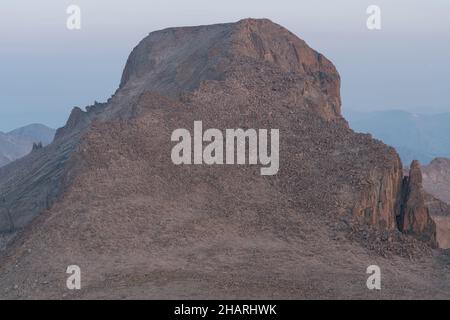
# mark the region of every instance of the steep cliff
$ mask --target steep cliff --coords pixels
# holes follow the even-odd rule
[[[359,198],[355,199],[355,205],[353,209],[353,214],[358,221],[384,229],[390,230],[394,230],[398,228],[397,223],[397,216],[399,215],[402,201],[402,182],[403,176],[402,169],[402,165],[396,153],[392,149],[387,151],[391,158],[386,162],[386,166],[380,169],[375,167],[370,170],[369,174],[361,187],[362,191],[358,194]]]
[[[401,211],[398,220],[399,227],[401,231],[415,236],[424,241],[429,242],[432,246],[437,246],[436,237],[436,226],[429,213],[429,210],[425,203],[425,196],[422,184],[422,174],[419,162],[414,160],[411,165],[409,175],[404,178],[403,185],[403,193],[401,207]]]

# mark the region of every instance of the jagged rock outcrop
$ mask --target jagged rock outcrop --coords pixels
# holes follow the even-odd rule
[[[387,150],[391,157],[390,161],[386,161],[386,166],[381,168],[375,168],[371,169],[365,181],[363,181],[362,191],[358,194],[359,198],[355,198],[355,205],[352,211],[355,218],[360,222],[377,227],[381,229],[393,230],[397,229],[397,217],[400,213],[402,197],[402,180],[403,178],[401,162],[393,149]]]
[[[403,200],[401,163],[396,151],[366,135],[354,133],[340,114],[339,75],[331,63],[287,30],[267,20],[246,19],[236,23],[184,28],[174,28],[153,32],[134,49],[127,62],[119,89],[107,103],[74,110],[65,128],[59,130],[54,144],[33,153],[4,172],[0,168],[0,190],[5,197],[0,214],[11,216],[14,228],[24,228],[0,262],[0,298],[35,297],[60,297],[65,293],[66,267],[75,263],[83,269],[83,290],[69,293],[74,298],[302,298],[371,297],[364,282],[355,281],[355,274],[365,274],[366,267],[374,263],[374,256],[367,244],[353,241],[348,237],[352,223],[362,223],[373,229],[394,232],[399,237],[390,242],[391,247],[406,249],[393,260],[378,259],[383,265],[383,279],[391,285],[380,293],[384,297],[448,297],[449,283],[441,276],[442,268],[433,261],[410,262],[409,257],[429,253],[429,247],[399,232],[396,220]],[[178,128],[191,129],[196,120],[202,120],[204,128],[235,128],[280,129],[280,170],[276,176],[260,176],[259,166],[241,165],[174,165],[171,160],[171,133]],[[411,200],[407,212],[413,216],[424,211]],[[416,270],[429,270],[432,281]],[[418,192],[415,188],[410,198],[415,199]]]
[[[429,213],[429,210],[425,203],[425,197],[422,184],[422,174],[419,161],[413,161],[410,167],[410,171],[409,176],[406,176],[403,181],[403,194],[400,214],[398,218],[398,222],[400,230],[408,234],[411,234],[435,246],[437,245],[436,240],[436,226]]]

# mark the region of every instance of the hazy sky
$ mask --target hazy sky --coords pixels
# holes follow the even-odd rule
[[[328,57],[337,67],[342,79],[343,108],[370,110],[395,108],[420,112],[450,111],[450,1],[446,0],[339,0],[304,1],[300,0],[229,0],[225,1],[203,0],[129,0],[125,1],[107,0],[27,0],[2,0],[0,4],[0,132],[38,121],[53,127],[63,126],[73,105],[83,107],[97,101],[105,101],[117,88],[127,56],[135,45],[150,32],[164,27],[231,22],[248,17],[260,18],[265,17],[285,26],[307,42],[311,46]],[[371,3],[381,7],[382,30],[372,32],[366,28],[366,9]],[[71,3],[81,7],[81,30],[71,31],[66,28],[66,9]]]

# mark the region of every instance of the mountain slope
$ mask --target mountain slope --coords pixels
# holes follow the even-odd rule
[[[135,48],[128,59],[119,89],[107,103],[90,106],[85,112],[78,108],[74,109],[65,127],[58,130],[54,143],[31,154],[0,171],[0,192],[7,192],[2,207],[5,234],[19,233],[8,245],[0,261],[0,298],[9,298],[369,298],[450,298],[445,254],[432,249],[433,234],[412,230],[410,237],[396,221],[402,216],[405,194],[401,161],[394,150],[366,135],[354,133],[340,115],[339,76],[332,63],[287,30],[267,20],[246,19],[236,23],[184,28],[172,28],[152,33]],[[280,130],[280,171],[275,176],[261,176],[258,165],[174,165],[171,160],[171,133],[180,127],[191,130],[195,120],[202,120],[204,128],[251,128]],[[366,289],[366,268],[375,263],[382,268],[385,287],[378,293]],[[79,265],[82,271],[82,291],[70,292],[65,287],[67,265]],[[408,217],[416,217],[416,203],[408,203]],[[420,200],[419,188],[411,192]]]

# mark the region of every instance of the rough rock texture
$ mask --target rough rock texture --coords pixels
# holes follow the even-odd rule
[[[305,85],[302,89],[302,94],[312,99],[326,99],[315,107],[324,117],[329,119],[340,118],[340,78],[333,64],[322,55],[314,51],[302,40],[282,27],[265,20],[244,20],[236,24],[224,24],[185,28],[171,28],[155,32],[143,40],[132,52],[127,62],[122,78],[120,88],[126,90],[138,87],[140,91],[156,91],[168,96],[174,97],[187,90],[192,90],[198,87],[203,80],[219,80],[224,79],[230,66],[247,61],[258,61],[276,65],[279,70],[303,78]]]
[[[119,89],[107,103],[93,105],[85,112],[78,108],[73,111],[66,126],[58,131],[55,142],[0,172],[0,191],[8,190],[1,210],[13,223],[5,223],[4,229],[19,233],[0,258],[0,298],[366,298],[450,298],[446,253],[431,250],[429,246],[399,231],[396,222],[403,203],[402,167],[396,151],[366,135],[354,133],[340,114],[339,76],[332,64],[287,30],[267,20],[246,19],[232,24],[168,29],[152,33],[137,46],[129,57]],[[260,176],[259,166],[176,166],[172,164],[170,134],[177,128],[191,129],[195,120],[202,120],[204,128],[276,128],[280,130],[280,170],[276,176]],[[365,268],[377,263],[383,269],[384,289],[379,292],[367,291]],[[67,265],[79,264],[83,275],[81,291],[68,292],[65,287]],[[421,207],[409,206],[408,217],[423,212]],[[23,227],[36,216],[34,222],[22,231],[17,226]],[[59,186],[48,193],[39,191]]]
[[[359,221],[367,224],[380,227],[382,229],[392,230],[397,229],[397,217],[400,213],[400,209],[402,204],[402,181],[403,177],[402,173],[401,164],[397,156],[392,149],[387,152],[391,154],[391,161],[386,161],[386,166],[380,169],[376,167],[370,170],[368,176],[364,182],[365,188],[359,199],[355,199],[354,203],[353,214]]]
[[[438,216],[434,216],[432,217],[436,225],[436,232],[437,236],[436,237],[439,248],[446,249],[450,249],[450,217]]]
[[[423,178],[424,189],[435,197],[449,204],[450,204],[450,159],[444,158],[435,158],[430,164],[426,166],[422,166],[422,170]]]
[[[437,230],[437,240],[440,248],[450,248],[450,159],[442,158],[436,158],[428,166],[422,166],[423,185],[426,192],[430,194],[426,199],[432,217],[436,224]]]
[[[450,217],[450,205],[442,201],[430,194],[426,192],[425,193],[425,203],[426,205],[429,209],[430,213],[433,217],[435,216],[446,217]]]
[[[403,198],[400,216],[398,218],[400,230],[408,234],[414,235],[420,239],[430,242],[434,246],[436,246],[436,226],[429,213],[429,210],[425,203],[425,197],[422,184],[422,174],[419,161],[413,161],[410,167],[410,174],[404,178],[403,185]]]

